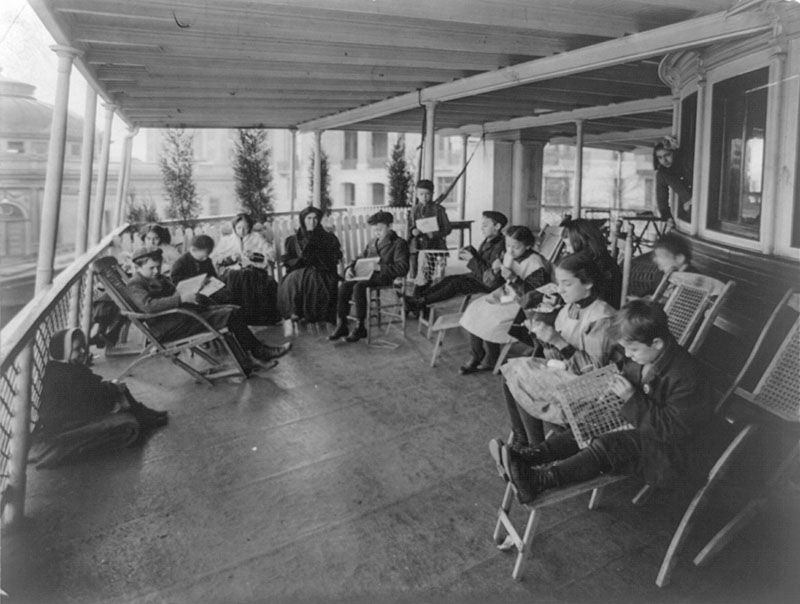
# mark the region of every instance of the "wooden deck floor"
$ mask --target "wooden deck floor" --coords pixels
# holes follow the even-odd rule
[[[672,586],[659,590],[653,583],[664,551],[687,498],[678,492],[637,509],[629,503],[637,485],[631,482],[613,486],[600,510],[588,511],[583,498],[549,510],[541,525],[542,533],[522,583],[511,581],[512,557],[495,549],[490,537],[503,488],[487,452],[487,440],[508,432],[498,377],[487,375],[460,377],[455,370],[467,350],[464,340],[452,339],[436,370],[427,367],[431,344],[409,331],[410,338],[396,350],[379,350],[362,344],[330,344],[323,336],[303,334],[277,368],[240,384],[222,383],[213,388],[197,384],[168,364],[150,362],[128,381],[134,393],[153,406],[170,410],[171,422],[137,449],[55,470],[30,470],[26,526],[3,537],[3,586],[13,602],[276,602],[288,601],[519,602],[792,602],[800,592],[800,530],[795,501],[775,504],[708,568],[696,569],[685,561],[675,572]],[[692,556],[718,522],[725,505],[717,505],[687,548]],[[127,360],[98,363],[98,371],[112,376]]]

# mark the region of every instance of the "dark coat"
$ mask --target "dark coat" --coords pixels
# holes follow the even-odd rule
[[[180,296],[176,291],[175,285],[163,276],[147,279],[137,274],[128,283],[126,287],[128,295],[142,313],[152,314],[176,308],[182,306]],[[147,320],[147,325],[158,335],[166,340],[170,340],[191,335],[205,331],[205,327],[189,316],[178,314],[174,314]],[[216,329],[221,329],[227,325],[230,315],[239,307],[227,305],[214,305],[202,308],[195,305],[189,305],[189,309],[199,314]]]
[[[672,217],[669,201],[669,189],[672,189],[677,195],[679,208],[685,202],[692,198],[692,170],[676,162],[669,169],[663,166],[659,166],[656,172],[656,198],[657,208],[661,217],[665,219]]]
[[[505,238],[501,233],[493,238],[486,238],[481,244],[476,254],[474,254],[467,264],[467,268],[471,271],[471,275],[480,282],[490,291],[495,289],[503,284],[504,280],[499,271],[495,271],[492,267],[495,260],[502,259],[505,249]]]
[[[202,261],[196,260],[188,251],[182,255],[173,263],[170,274],[171,281],[176,284],[183,280],[194,277],[201,274],[205,274],[212,277],[218,277],[212,261],[208,258]]]
[[[380,240],[376,239],[372,240],[365,249],[361,257],[367,258],[380,257],[379,265],[380,269],[376,275],[381,283],[391,284],[397,277],[405,277],[409,270],[409,251],[407,242],[391,229],[384,238]],[[350,265],[354,266],[355,262]]]
[[[708,423],[713,413],[713,407],[707,382],[697,361],[671,337],[662,356],[654,365],[648,376],[643,376],[643,367],[629,359],[622,362],[621,372],[635,388],[635,393],[623,406],[622,415],[633,425],[641,440],[641,457],[639,461],[637,471],[648,483],[654,486],[668,484],[686,472],[694,441]]]
[[[595,259],[604,281],[598,287],[598,294],[604,300],[616,309],[620,308],[621,299],[622,277],[622,272],[620,267],[608,253]]]
[[[86,365],[56,361],[49,361],[46,366],[42,383],[41,401],[37,429],[43,435],[53,435],[100,418],[112,412],[116,402],[121,399],[119,389],[115,384],[105,381]]]
[[[413,253],[423,249],[440,250],[447,249],[446,241],[446,237],[451,233],[452,229],[445,210],[441,205],[432,201],[426,204],[415,204],[409,214],[408,224],[409,244],[410,253]],[[436,216],[439,227],[438,231],[427,235],[421,234],[415,237],[411,236],[412,229],[416,228],[416,220],[422,218],[428,218]]]
[[[300,268],[311,267],[324,272],[338,274],[339,262],[343,256],[340,243],[337,237],[320,226],[310,233],[302,229],[298,230],[296,234],[288,237],[284,245],[284,253],[281,257],[281,261],[284,265],[287,273]]]

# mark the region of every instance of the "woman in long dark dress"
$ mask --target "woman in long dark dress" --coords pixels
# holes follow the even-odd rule
[[[212,258],[215,262],[230,294],[228,302],[242,307],[248,325],[268,325],[277,323],[279,319],[277,308],[277,284],[268,271],[270,261],[274,259],[274,250],[261,236],[253,231],[254,221],[248,214],[241,213],[233,219],[233,233],[222,238],[212,254]]]
[[[336,323],[336,311],[337,289],[339,278],[339,263],[343,256],[338,238],[323,228],[321,224],[323,213],[320,209],[309,206],[300,213],[300,226],[295,235],[289,236],[286,240],[281,261],[285,265],[286,275],[278,288],[278,306],[283,320],[304,320],[312,323],[325,321]]]

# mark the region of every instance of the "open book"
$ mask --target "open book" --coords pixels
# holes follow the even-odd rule
[[[376,269],[380,261],[380,257],[368,257],[366,258],[361,258],[357,259],[353,267],[354,276],[347,280],[361,281],[360,280],[368,280],[372,274]]]
[[[210,296],[226,286],[221,280],[214,277],[210,277],[205,274],[201,274],[181,281],[176,285],[176,290],[178,294],[193,293],[206,296]]]
[[[434,233],[439,231],[439,225],[436,215],[431,217],[417,219],[415,223],[416,228],[423,233]]]

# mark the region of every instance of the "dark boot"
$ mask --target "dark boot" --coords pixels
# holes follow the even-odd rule
[[[520,450],[518,449],[529,447],[529,443],[528,438],[526,433],[516,428],[512,428],[512,436],[510,441],[509,446],[515,449]]]
[[[535,446],[519,446],[514,443],[510,445],[513,455],[515,455],[523,462],[533,466],[537,466],[553,462],[558,459],[549,448],[545,442]]]
[[[129,412],[138,422],[143,429],[147,429],[159,427],[166,425],[168,422],[168,417],[166,413],[162,414],[159,413],[142,406],[140,407],[129,407]]]
[[[360,339],[367,338],[368,336],[367,330],[363,321],[359,321],[358,326],[346,337],[346,341],[351,343],[359,341]]]
[[[518,501],[522,504],[529,504],[542,492],[548,489],[560,486],[557,475],[551,466],[532,467],[509,449],[505,446],[502,450],[503,456],[503,465],[507,472],[510,480],[516,488]]]
[[[559,484],[564,485],[584,482],[596,478],[604,472],[611,470],[610,464],[602,464],[595,453],[590,448],[586,448],[571,456],[556,463],[551,467],[556,474]]]
[[[335,330],[328,338],[331,341],[335,341],[348,335],[348,326],[346,320],[342,321],[340,319]]]

